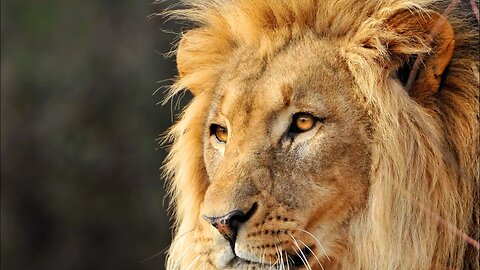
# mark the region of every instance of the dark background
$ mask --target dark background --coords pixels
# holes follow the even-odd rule
[[[175,77],[175,58],[165,58],[162,54],[169,51],[176,36],[160,29],[179,32],[179,24],[174,22],[165,23],[165,18],[148,16],[171,5],[174,1],[152,4],[152,0],[93,0],[83,1],[61,0],[1,0],[1,270],[28,269],[164,269],[164,251],[168,246],[171,235],[163,180],[159,169],[166,152],[165,147],[159,147],[156,140],[172,123],[172,117],[181,111],[172,109],[172,104],[157,105],[164,97],[163,90],[152,96],[157,88],[169,84],[158,82]]]

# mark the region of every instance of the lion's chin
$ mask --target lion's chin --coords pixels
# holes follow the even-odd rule
[[[251,254],[242,254],[236,255],[227,263],[226,267],[240,268],[250,266],[256,266],[262,269],[265,267],[268,269],[295,269],[298,267],[309,265],[309,261],[314,255],[312,251],[314,247],[306,247],[299,252],[294,250],[294,254],[288,254],[284,251],[282,252],[283,254],[274,262],[269,261],[262,258],[258,258]]]

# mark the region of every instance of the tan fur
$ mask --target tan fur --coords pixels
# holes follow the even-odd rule
[[[190,0],[185,2],[187,8],[170,14],[193,22],[199,26],[185,33],[180,43],[177,59],[180,77],[172,87],[171,96],[185,88],[196,94],[180,120],[168,133],[173,144],[165,167],[170,179],[170,190],[176,221],[174,239],[169,251],[167,269],[246,269],[247,263],[229,260],[232,256],[228,243],[201,215],[219,216],[235,209],[248,210],[255,202],[259,209],[240,229],[235,250],[241,258],[279,266],[287,254],[292,256],[304,245],[311,247],[318,258],[308,257],[312,269],[359,269],[480,269],[478,250],[466,242],[465,234],[478,241],[479,199],[479,89],[478,36],[474,24],[458,19],[466,16],[465,11],[457,10],[447,18],[450,27],[442,27],[444,36],[429,42],[430,26],[447,5],[443,1],[264,0]],[[281,140],[293,113],[304,110],[326,118],[314,133],[307,133],[290,145],[295,152],[288,152],[289,143]],[[408,92],[394,75],[397,69],[418,54],[426,55],[425,64],[412,91]],[[230,131],[227,146],[218,145],[208,134],[210,123],[226,125]],[[451,28],[455,34],[453,56],[448,55]],[[441,64],[442,79],[432,75]],[[425,28],[411,21],[425,21]],[[259,264],[251,263],[251,269],[261,268]]]

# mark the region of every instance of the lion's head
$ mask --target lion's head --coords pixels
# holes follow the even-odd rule
[[[478,267],[473,257],[478,251],[477,233],[478,215],[474,207],[478,204],[478,63],[475,58],[475,35],[466,28],[470,23],[441,16],[442,3],[401,1],[332,1],[300,0],[282,1],[228,0],[222,1],[188,1],[188,8],[173,12],[200,25],[183,35],[179,45],[177,59],[180,78],[172,88],[172,94],[187,88],[196,96],[169,134],[174,141],[166,167],[171,177],[171,189],[177,224],[167,267],[171,269],[289,269],[432,269]],[[407,78],[415,67],[414,60],[419,56],[423,63],[415,77]]]

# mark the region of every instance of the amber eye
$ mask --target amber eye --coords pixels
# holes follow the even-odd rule
[[[210,131],[211,129],[211,134],[214,135],[217,140],[222,143],[226,143],[228,138],[228,132],[227,128],[219,125],[214,125],[211,125]]]
[[[293,116],[292,126],[291,124],[290,132],[293,133],[299,133],[307,131],[313,128],[314,127],[317,120],[316,117],[312,116],[311,114],[305,113],[298,113]]]

